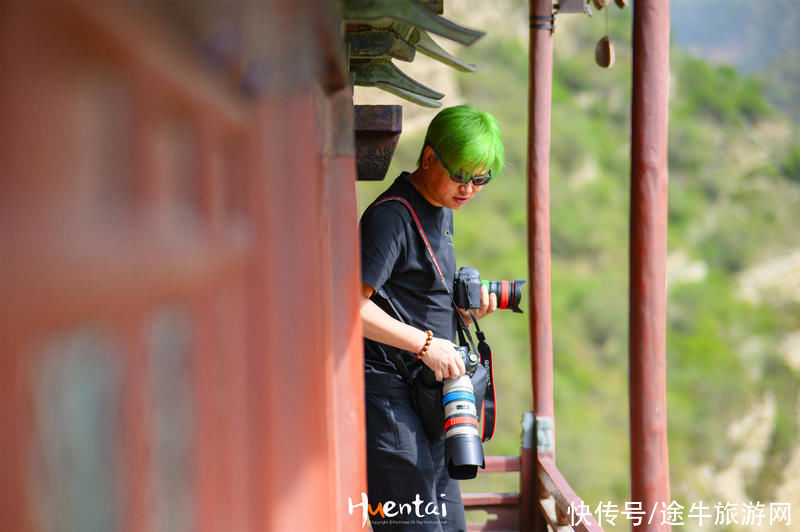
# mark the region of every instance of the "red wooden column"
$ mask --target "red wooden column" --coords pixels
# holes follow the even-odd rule
[[[634,5],[631,199],[630,234],[630,378],[631,501],[641,501],[649,516],[655,506],[660,511],[663,503],[669,504],[669,484],[666,403],[666,338],[665,334],[666,304],[665,261],[666,257],[668,176],[667,163],[669,43],[669,0],[638,0]],[[670,530],[670,525],[662,525],[658,510],[652,524],[633,527],[642,530]]]
[[[528,200],[529,273],[531,296],[531,310],[529,314],[532,372],[533,408],[535,419],[534,432],[547,436],[547,441],[524,439],[521,454],[521,522],[523,530],[544,530],[544,522],[538,511],[537,455],[555,459],[553,423],[553,383],[550,255],[549,166],[552,77],[552,37],[550,28],[552,24],[552,0],[530,0],[529,85]],[[549,424],[550,430],[541,429]]]

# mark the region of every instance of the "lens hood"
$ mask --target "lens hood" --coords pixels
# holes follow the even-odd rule
[[[473,435],[456,435],[447,438],[445,444],[445,459],[449,476],[454,479],[461,480],[471,479],[476,477],[478,467],[485,468],[485,463],[482,443],[480,437]]]

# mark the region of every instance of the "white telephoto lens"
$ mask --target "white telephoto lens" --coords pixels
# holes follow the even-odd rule
[[[446,431],[446,438],[449,438],[460,435],[474,436],[478,437],[478,428],[471,424],[467,423],[460,424],[454,425]]]
[[[466,391],[473,392],[473,388],[471,379],[467,375],[463,375],[454,379],[446,379],[444,383],[443,393],[446,394],[456,391]]]
[[[477,411],[475,403],[473,401],[465,400],[460,401],[452,401],[445,406],[445,417],[448,418],[452,416],[470,415],[477,418]]]

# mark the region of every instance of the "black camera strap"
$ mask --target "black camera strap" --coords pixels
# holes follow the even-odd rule
[[[481,364],[486,368],[488,377],[487,388],[482,407],[483,409],[483,441],[487,441],[493,436],[496,425],[496,397],[493,374],[493,356],[491,348],[486,341],[485,335],[478,325],[478,321],[473,312],[469,310],[476,328],[476,334],[479,341],[478,348]]]
[[[387,201],[399,201],[408,209],[441,281],[450,298],[455,310],[459,323],[458,332],[461,345],[467,345],[464,341],[464,333],[466,335],[471,351],[480,354],[481,361],[488,373],[487,395],[484,400],[483,408],[484,412],[484,422],[482,440],[486,441],[492,437],[495,429],[495,422],[496,400],[494,385],[492,357],[491,349],[485,341],[485,335],[480,331],[475,314],[469,311],[475,324],[479,340],[479,349],[475,350],[475,345],[471,335],[469,327],[466,323],[457,305],[422,225],[408,200],[400,196],[386,196],[375,201],[368,207],[368,211]],[[390,301],[393,310],[399,315]]]

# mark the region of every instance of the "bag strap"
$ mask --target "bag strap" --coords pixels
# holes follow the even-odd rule
[[[392,349],[392,361],[405,379],[409,386],[413,386],[413,378],[401,354],[400,350]],[[392,299],[384,286],[378,293],[389,305],[396,317],[401,323],[405,323],[402,317],[393,303]]]

